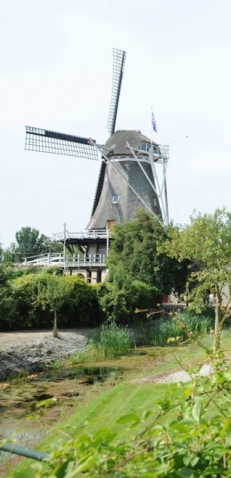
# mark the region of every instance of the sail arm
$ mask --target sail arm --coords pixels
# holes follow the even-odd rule
[[[118,49],[113,49],[113,73],[112,92],[107,127],[110,134],[113,134],[115,131],[115,127],[118,109],[119,100],[122,82],[124,66],[126,57],[126,52]]]
[[[48,153],[54,154],[58,154],[70,156],[74,156],[94,160],[98,160],[98,151],[95,145],[95,140],[90,140],[89,138],[85,138],[61,133],[51,131],[44,129],[27,126],[26,127],[25,150]]]

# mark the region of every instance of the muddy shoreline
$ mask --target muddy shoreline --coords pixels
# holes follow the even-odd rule
[[[54,338],[51,331],[44,330],[38,331],[0,332],[0,382],[4,381],[13,376],[18,374],[25,373],[31,374],[40,372],[45,370],[55,362],[69,357],[87,348],[88,340],[93,330],[87,329],[61,329],[58,334],[58,338]]]

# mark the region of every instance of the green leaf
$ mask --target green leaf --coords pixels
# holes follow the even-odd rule
[[[153,412],[150,410],[146,411],[145,411],[142,416],[143,420],[147,420],[149,418],[153,415]]]
[[[192,411],[192,415],[195,421],[196,420],[199,424],[201,416],[203,412],[203,402],[201,398],[199,397],[197,397],[196,400],[196,402],[193,407]]]
[[[128,414],[124,416],[123,416],[118,419],[117,419],[115,423],[120,424],[130,424],[128,423],[135,424],[133,423],[137,424],[140,423],[140,418],[135,414]]]
[[[178,470],[179,475],[178,476],[190,478],[194,478],[194,473],[192,469],[186,467],[182,467],[182,468]]]
[[[94,437],[93,442],[94,440],[94,445],[101,444],[99,443],[108,444],[118,435],[115,433],[113,433],[111,429],[106,427],[99,430]]]

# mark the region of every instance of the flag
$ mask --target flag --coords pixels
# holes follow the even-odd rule
[[[157,127],[155,117],[153,111],[152,112],[152,123],[153,129],[157,134]]]

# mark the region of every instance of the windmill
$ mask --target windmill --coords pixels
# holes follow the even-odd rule
[[[59,239],[65,242],[70,251],[75,244],[82,252],[94,252],[108,251],[108,240],[105,241],[105,232],[111,229],[113,225],[132,220],[136,217],[136,210],[141,207],[153,215],[161,222],[168,224],[168,205],[166,181],[166,175],[169,152],[168,146],[162,146],[152,141],[138,130],[115,130],[120,95],[126,55],[125,51],[113,49],[113,72],[112,93],[107,126],[110,136],[104,145],[99,144],[91,138],[86,138],[50,131],[44,129],[26,126],[25,150],[74,156],[97,161],[101,156],[101,164],[91,216],[87,226],[88,234],[83,238],[66,236]],[[156,164],[161,165],[161,182],[157,174]]]

